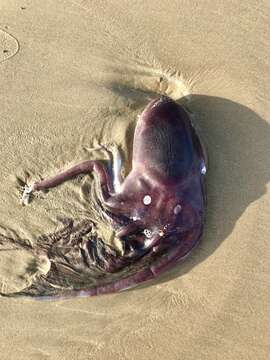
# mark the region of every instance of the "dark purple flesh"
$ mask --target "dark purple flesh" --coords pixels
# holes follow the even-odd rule
[[[185,258],[201,239],[205,214],[205,192],[204,181],[206,169],[206,161],[204,149],[192,125],[188,112],[180,105],[168,97],[161,97],[150,102],[141,115],[136,126],[133,145],[132,169],[117,191],[114,187],[112,175],[100,161],[85,161],[62,173],[33,185],[33,191],[51,188],[81,173],[96,172],[99,177],[102,195],[98,203],[102,211],[107,217],[123,245],[124,250],[121,254],[98,238],[91,236],[91,222],[87,231],[76,236],[78,231],[71,226],[65,238],[61,235],[54,245],[46,249],[49,259],[56,260],[56,251],[60,246],[71,242],[71,237],[75,238],[73,245],[77,250],[76,261],[66,253],[66,261],[78,276],[65,283],[63,276],[59,276],[60,267],[50,269],[45,286],[46,279],[42,279],[43,283],[42,292],[35,284],[23,294],[65,297],[71,295],[95,295],[120,291],[156,277],[179,261]],[[79,269],[88,269],[81,271],[81,278]]]

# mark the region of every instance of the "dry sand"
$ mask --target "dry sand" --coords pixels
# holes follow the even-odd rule
[[[80,217],[88,211],[88,203],[81,191],[82,184],[91,184],[90,179],[69,182],[37,198],[27,207],[19,206],[18,180],[30,181],[49,175],[82,159],[101,158],[103,154],[90,151],[97,142],[117,142],[128,156],[128,133],[145,104],[158,93],[165,93],[177,99],[192,93],[188,107],[196,114],[196,124],[205,140],[210,160],[208,176],[208,214],[203,242],[186,262],[160,280],[136,290],[109,296],[53,302],[2,298],[0,302],[1,326],[1,360],[26,359],[175,359],[187,360],[192,359],[267,359],[270,351],[269,340],[269,255],[270,101],[270,6],[269,1],[158,0],[153,1],[27,0],[0,0],[0,73],[1,79],[0,152],[1,156],[0,195],[0,233],[18,241],[35,241],[37,236],[55,229],[58,216]],[[2,248],[0,262],[1,292],[19,291],[32,280],[27,265],[32,258],[28,252]]]

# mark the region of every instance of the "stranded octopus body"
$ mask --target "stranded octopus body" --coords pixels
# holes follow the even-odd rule
[[[101,210],[113,227],[117,236],[122,242],[124,246],[124,254],[117,254],[104,245],[102,251],[96,252],[88,246],[87,255],[89,259],[106,273],[116,273],[126,266],[141,262],[146,256],[148,260],[147,266],[137,267],[135,272],[123,277],[117,278],[106,284],[102,284],[90,289],[78,291],[80,295],[94,295],[119,291],[155,277],[181,259],[185,258],[198,242],[202,234],[205,211],[205,194],[204,179],[206,171],[206,156],[202,145],[191,123],[189,116],[185,109],[170,98],[163,96],[150,102],[140,116],[135,129],[133,148],[132,169],[124,181],[121,176],[121,160],[118,151],[113,152],[113,175],[109,172],[103,163],[98,161],[85,161],[53,177],[35,183],[31,186],[25,188],[22,199],[22,203],[28,203],[29,197],[32,192],[54,187],[79,174],[84,173],[94,172],[98,175],[99,181],[100,204]]]

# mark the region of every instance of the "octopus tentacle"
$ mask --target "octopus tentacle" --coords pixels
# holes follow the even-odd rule
[[[93,171],[98,175],[100,183],[101,191],[104,201],[108,199],[113,191],[113,186],[110,177],[106,168],[101,162],[89,160],[90,161],[84,161],[56,175],[40,181],[39,182],[35,182],[30,186],[25,186],[21,201],[23,205],[27,205],[29,201],[29,198],[33,192],[37,191],[44,190],[55,187],[76,176],[80,174],[85,174],[89,173]]]

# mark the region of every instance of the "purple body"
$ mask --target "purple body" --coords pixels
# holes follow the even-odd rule
[[[99,240],[91,241],[84,249],[84,257],[90,267],[94,265],[108,275],[115,275],[89,289],[76,290],[72,295],[94,295],[119,291],[155,277],[178,261],[186,257],[198,242],[202,234],[205,211],[205,192],[204,181],[206,169],[206,159],[203,147],[191,123],[189,115],[184,108],[168,97],[161,97],[150,102],[140,116],[135,130],[133,147],[132,170],[124,180],[119,182],[116,188],[114,179],[105,166],[99,161],[86,161],[75,166],[70,169],[51,178],[36,183],[31,187],[31,191],[40,190],[56,186],[64,181],[81,173],[95,172],[99,175],[101,190],[100,207],[123,244],[124,252],[119,254]],[[119,173],[113,175],[120,177]]]

